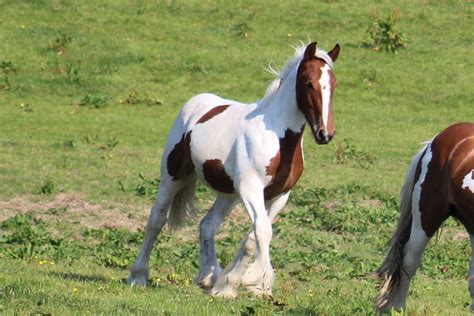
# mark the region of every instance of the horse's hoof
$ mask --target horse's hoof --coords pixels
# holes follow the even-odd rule
[[[128,282],[132,287],[135,286],[141,286],[146,287],[147,283],[147,278],[145,277],[140,277],[136,276],[134,277],[129,277]]]
[[[193,281],[203,289],[207,291],[210,291],[215,284],[217,280],[220,273],[220,269],[216,269],[215,271],[212,271],[206,274],[202,274],[200,272]]]
[[[233,288],[229,286],[224,286],[226,287],[220,288],[213,287],[210,292],[211,295],[215,297],[219,297],[229,299],[234,299],[238,297],[238,295],[234,288]]]
[[[262,288],[261,286],[255,285],[245,285],[246,289],[255,295],[255,296],[267,299],[270,298],[272,298],[272,289],[270,288]]]

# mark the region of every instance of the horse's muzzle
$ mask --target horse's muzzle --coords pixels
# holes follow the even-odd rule
[[[311,128],[314,137],[317,144],[322,145],[328,144],[331,141],[335,134],[335,130],[332,134],[327,133],[324,128],[319,128],[316,130],[312,128]]]

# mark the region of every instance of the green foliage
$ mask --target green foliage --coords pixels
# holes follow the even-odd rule
[[[88,255],[92,257],[95,262],[106,267],[119,268],[129,268],[136,257],[135,249],[140,246],[143,241],[143,233],[133,233],[125,229],[87,229],[81,234],[85,238],[84,242],[88,245],[93,245],[92,247],[88,247]]]
[[[106,142],[106,149],[111,150],[115,148],[119,143],[119,141],[116,136],[109,138]]]
[[[140,183],[135,187],[135,191],[136,195],[141,196],[149,197],[153,197],[156,195],[159,184],[159,179],[155,178],[156,179],[148,179],[140,173],[139,172]]]
[[[63,147],[67,149],[74,149],[77,145],[77,143],[75,139],[68,139],[63,142]]]
[[[398,50],[406,47],[406,45],[409,41],[407,37],[402,32],[398,31],[396,25],[399,18],[394,14],[384,19],[380,19],[371,22],[366,32],[368,35],[368,39],[364,42],[364,46],[372,48],[374,50],[378,50],[383,49],[392,53],[397,53]]]
[[[347,139],[343,139],[340,143],[339,140],[336,144],[335,151],[336,156],[335,161],[340,164],[344,164],[350,161],[356,163],[360,168],[368,169],[372,165],[376,158],[375,156],[353,145],[352,141]]]
[[[1,223],[2,229],[8,233],[0,238],[0,252],[4,253],[15,258],[24,259],[31,258],[34,256],[47,256],[54,255],[56,251],[62,247],[63,240],[55,238],[47,231],[44,222],[39,219],[34,218],[32,214],[27,214],[23,215],[17,215],[6,220]]]
[[[49,44],[48,49],[53,51],[60,55],[64,53],[68,44],[71,43],[72,39],[71,36],[68,35],[64,33],[61,33],[56,39]]]
[[[18,105],[18,109],[24,112],[31,113],[33,112],[33,110],[31,106],[28,103],[24,104],[26,103],[21,103]]]
[[[133,90],[127,97],[122,100],[119,101],[119,103],[131,105],[142,104],[144,104],[148,106],[161,105],[163,104],[163,101],[149,97],[150,96],[146,93],[140,94],[137,90]]]
[[[17,73],[17,69],[14,65],[12,61],[1,61],[0,63],[0,67],[2,71],[3,76],[4,84],[0,85],[0,91],[5,90],[9,90],[11,87],[11,83],[9,79],[10,74],[15,74]]]
[[[360,76],[362,81],[369,87],[371,87],[377,83],[377,72],[378,71],[374,70],[365,69],[361,71],[361,75]]]
[[[104,97],[89,95],[85,95],[80,101],[76,103],[77,106],[82,107],[88,107],[98,109],[104,108],[107,104],[109,100],[109,98],[108,97]]]
[[[36,192],[38,194],[45,195],[49,195],[55,192],[56,186],[52,179],[48,177],[47,177],[43,179],[39,188]]]

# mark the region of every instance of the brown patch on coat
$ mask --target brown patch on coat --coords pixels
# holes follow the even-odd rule
[[[221,113],[227,109],[230,105],[221,105],[213,108],[207,112],[202,116],[199,119],[196,123],[196,124],[200,124],[205,122],[209,120],[215,116]]]
[[[181,140],[177,143],[168,156],[167,161],[167,166],[168,174],[175,180],[180,180],[185,178],[194,171],[194,166],[191,159],[191,148],[190,150],[191,134],[193,132],[188,132],[187,134],[183,134]]]
[[[450,165],[455,166],[454,168],[450,167],[451,178],[448,182],[448,186],[449,200],[452,206],[456,210],[463,216],[459,219],[470,233],[474,235],[474,193],[469,188],[463,187],[463,181],[466,176],[470,175],[471,179],[474,179],[474,135],[471,137],[466,139],[455,148],[451,156],[452,157]]]
[[[313,59],[301,62],[297,71],[297,76],[295,90],[296,88],[297,107],[303,112],[307,119],[311,118],[313,121],[318,114],[321,118],[322,112],[322,94],[321,87],[319,83],[322,73],[322,69],[325,65],[324,61],[313,57]],[[308,90],[307,83],[311,83],[312,89]]]
[[[226,193],[230,193],[228,194],[234,193],[234,188],[233,181],[230,177],[226,172],[223,164],[221,160],[217,159],[210,160],[206,160],[203,165],[203,174],[205,179],[212,188],[219,192]]]
[[[427,173],[421,188],[420,199],[421,224],[424,231],[429,237],[433,236],[444,220],[451,215],[459,219],[466,227],[469,231],[474,233],[474,195],[461,191],[462,179],[462,174],[465,170],[464,176],[470,168],[474,168],[474,158],[470,155],[474,148],[474,141],[466,141],[466,139],[474,137],[474,124],[470,123],[459,123],[449,127],[436,136],[431,143],[432,158],[428,165]]]
[[[301,143],[304,129],[304,124],[300,132],[294,132],[289,129],[286,130],[284,137],[279,139],[280,148],[276,155],[271,159],[269,164],[266,168],[267,174],[273,178],[264,190],[264,196],[267,201],[285,192],[288,192],[296,183],[299,179],[303,171],[304,166],[303,159],[303,155]]]

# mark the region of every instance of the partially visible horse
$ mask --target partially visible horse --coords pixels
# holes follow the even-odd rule
[[[262,99],[252,104],[244,104],[211,94],[200,94],[190,99],[181,110],[169,134],[161,165],[161,178],[156,200],[148,220],[143,247],[130,272],[129,283],[145,285],[148,279],[150,255],[154,241],[166,222],[171,228],[180,226],[188,215],[194,195],[196,182],[198,178],[217,192],[217,198],[212,207],[200,223],[200,270],[195,281],[215,296],[236,297],[235,288],[241,283],[258,295],[271,295],[274,273],[270,260],[269,248],[272,237],[272,221],[286,203],[291,189],[303,173],[303,152],[302,143],[304,128],[308,124],[317,144],[327,144],[335,135],[335,126],[333,121],[332,98],[337,82],[332,69],[341,49],[338,44],[328,53],[317,48],[316,42],[297,48],[294,56],[277,75]],[[215,249],[215,235],[225,217],[242,200],[254,228],[246,237],[234,261],[222,272],[217,260]],[[255,255],[255,262],[249,264]]]
[[[474,123],[458,123],[447,128],[434,137],[411,161],[401,193],[401,213],[396,230],[390,242],[390,248],[387,256],[378,272],[383,281],[376,304],[379,312],[386,312],[392,309],[398,310],[405,307],[410,281],[421,262],[421,257],[428,242],[443,222],[450,216],[457,218],[466,228],[470,237],[472,252],[468,283],[472,301],[471,310],[474,310]]]

